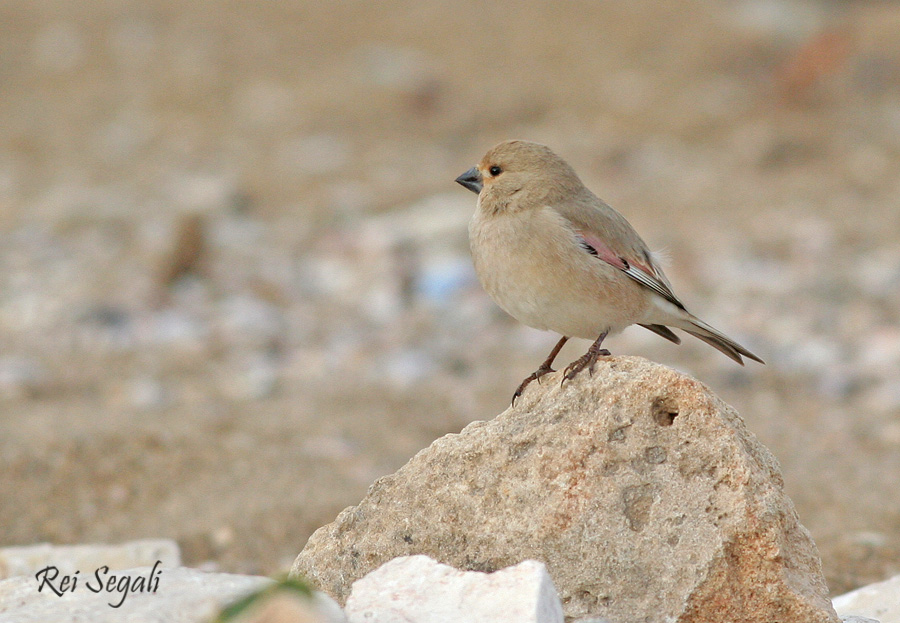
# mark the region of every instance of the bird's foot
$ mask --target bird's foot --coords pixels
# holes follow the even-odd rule
[[[524,380],[519,386],[515,392],[512,399],[511,406],[515,406],[516,399],[520,397],[527,386],[534,380],[538,380],[543,376],[554,371],[551,366],[557,355],[569,338],[563,335],[554,347],[546,359],[537,370]]]
[[[514,408],[516,401],[522,394],[527,386],[533,381],[538,380],[545,375],[556,371],[549,367],[549,365],[543,365],[529,376],[523,380],[514,393],[511,404]]]
[[[561,382],[561,386],[566,380],[571,381],[578,373],[587,368],[592,376],[596,361],[601,356],[609,356],[612,354],[607,349],[595,348],[592,346],[584,355],[570,364],[565,370]]]

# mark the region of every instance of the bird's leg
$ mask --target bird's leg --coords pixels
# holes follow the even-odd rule
[[[572,363],[566,368],[561,384],[568,380],[572,380],[583,368],[587,368],[592,375],[595,363],[600,356],[609,356],[610,352],[608,350],[601,348],[601,345],[610,330],[606,330],[601,334],[584,355]]]
[[[554,372],[551,367],[553,362],[565,343],[570,338],[563,336],[552,350],[546,360],[541,364],[539,368],[522,382],[514,393],[511,403],[513,407],[517,398],[521,396],[524,390],[530,382],[537,380],[546,374]]]

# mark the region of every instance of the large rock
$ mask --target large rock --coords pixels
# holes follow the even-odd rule
[[[828,599],[817,550],[785,493],[777,462],[746,428],[738,414],[695,379],[639,358],[619,357],[600,360],[592,377],[585,373],[561,387],[559,372],[531,385],[517,405],[492,420],[470,424],[461,433],[441,437],[394,474],[376,481],[360,504],[342,511],[334,522],[314,532],[292,569],[343,603],[354,581],[396,556],[423,554],[460,569],[491,572],[531,558],[545,563],[560,593],[567,618],[599,616],[621,623],[663,621],[693,622],[750,621],[832,622],[838,619]]]
[[[470,571],[460,571],[420,555],[394,559],[354,583],[346,605],[346,612],[349,623],[438,623],[471,621],[481,623],[563,623],[563,614],[557,592],[543,564],[535,561],[525,561],[515,566],[488,574]]]

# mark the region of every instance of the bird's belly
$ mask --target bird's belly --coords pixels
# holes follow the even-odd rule
[[[523,324],[542,330],[550,330],[563,335],[588,339],[594,339],[605,330],[620,331],[628,324],[618,319],[614,309],[611,309],[595,300],[586,301],[577,297],[550,298],[541,296],[529,291],[517,293],[513,287],[498,291],[489,292],[500,307]]]
[[[566,336],[594,339],[603,332],[616,333],[638,320],[635,316],[622,309],[600,292],[583,293],[576,290],[551,287],[535,287],[533,283],[523,285],[513,280],[484,287],[498,305],[515,318],[526,325],[543,330],[550,330]]]
[[[501,231],[476,232],[481,238],[474,238],[472,248],[476,271],[484,288],[496,303],[514,318],[531,327],[553,331],[567,336],[594,339],[605,330],[615,333],[642,319],[646,311],[648,300],[641,288],[617,269],[585,252],[570,240],[553,240],[548,244],[537,245],[533,238],[516,240],[517,231]],[[502,243],[493,236],[504,236]]]

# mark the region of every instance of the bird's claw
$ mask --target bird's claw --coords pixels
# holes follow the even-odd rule
[[[567,381],[573,380],[583,369],[587,368],[592,377],[597,359],[601,356],[611,356],[610,350],[605,349],[601,349],[596,351],[589,350],[586,354],[570,364],[565,370],[560,384],[561,386]]]
[[[525,389],[531,382],[537,380],[540,384],[540,379],[545,375],[556,371],[551,368],[543,366],[523,380],[514,393],[511,404],[514,408],[517,398],[520,398]]]

